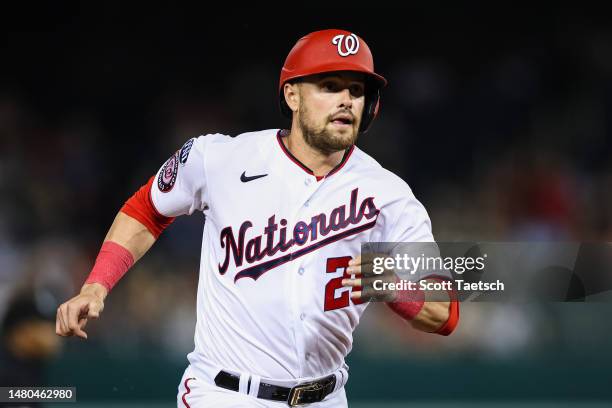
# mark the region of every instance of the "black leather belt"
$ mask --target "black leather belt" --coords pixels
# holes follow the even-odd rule
[[[325,397],[334,391],[336,382],[336,378],[333,374],[318,380],[299,384],[292,388],[284,387],[266,383],[261,381],[257,395],[258,398],[276,401],[284,401],[290,406],[298,406],[304,404],[313,403],[322,401]],[[240,377],[225,371],[220,371],[214,379],[216,385],[222,388],[238,392],[239,388]],[[247,393],[250,391],[251,382],[249,378]]]

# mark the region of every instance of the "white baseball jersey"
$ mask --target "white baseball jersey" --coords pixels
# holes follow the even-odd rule
[[[360,253],[360,244],[369,241],[433,241],[429,217],[406,183],[356,147],[349,148],[339,165],[320,181],[286,149],[281,138],[287,133],[275,129],[242,134],[234,138],[216,133],[191,139],[165,163],[157,175],[151,191],[152,200],[158,212],[166,216],[176,216],[201,211],[205,214],[197,303],[197,321],[195,335],[195,350],[187,356],[194,369],[212,366],[274,379],[295,379],[321,377],[345,366],[344,360],[352,346],[352,335],[367,305],[354,303],[350,298],[350,288],[342,288],[341,281],[349,260]]]

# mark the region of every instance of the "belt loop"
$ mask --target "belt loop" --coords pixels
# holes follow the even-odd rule
[[[240,374],[239,387],[238,392],[245,394],[249,393],[248,392],[248,384],[250,376],[250,375],[246,373],[242,373]]]
[[[250,380],[250,388],[248,392],[249,395],[254,397],[257,398],[258,396],[259,389],[261,380],[261,376],[255,375],[251,375]]]
[[[346,383],[348,379],[348,372],[345,368],[341,368],[334,373],[334,374],[336,378],[336,383],[334,388],[334,392],[342,388]]]

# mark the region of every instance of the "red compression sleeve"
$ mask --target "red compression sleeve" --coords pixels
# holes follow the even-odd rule
[[[102,246],[97,258],[94,266],[89,276],[85,282],[86,284],[95,283],[102,284],[110,292],[115,285],[134,263],[134,259],[129,250],[117,243],[110,241],[105,241]]]
[[[155,176],[152,176],[146,184],[139,189],[135,194],[126,201],[120,211],[137,220],[145,226],[152,235],[157,239],[163,231],[166,228],[174,221],[175,217],[166,217],[160,214],[155,208],[151,198],[151,188]]]
[[[389,308],[406,320],[413,320],[421,310],[424,305],[424,292],[418,287],[414,290],[406,290],[398,291],[398,298],[393,302],[386,303]],[[454,288],[448,292],[450,298],[449,311],[449,317],[445,323],[434,333],[446,336],[450,335],[454,331],[458,324],[459,318],[459,304]],[[428,277],[427,279],[432,279],[442,281],[440,278]]]
[[[416,288],[412,290],[401,290],[397,291],[397,297],[395,301],[386,303],[388,307],[404,319],[409,320],[414,319],[416,315],[418,315],[424,304],[424,293],[417,284]]]
[[[459,318],[459,303],[457,299],[451,299],[449,307],[449,317],[446,323],[442,327],[438,329],[435,333],[446,336],[450,335],[455,329],[458,324]]]
[[[453,289],[447,291],[450,300],[449,309],[449,316],[446,322],[436,331],[434,333],[446,336],[450,335],[454,331],[458,324],[459,318],[459,303],[456,290],[455,290],[453,285]],[[436,277],[429,277],[425,279],[431,279],[439,281],[449,280]]]

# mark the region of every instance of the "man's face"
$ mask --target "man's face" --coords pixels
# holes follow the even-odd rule
[[[334,72],[334,73],[314,75],[304,78],[299,84],[299,106],[297,112],[297,119],[305,140],[309,145],[322,151],[328,153],[344,150],[356,142],[365,101],[365,79],[363,74],[350,72]]]

